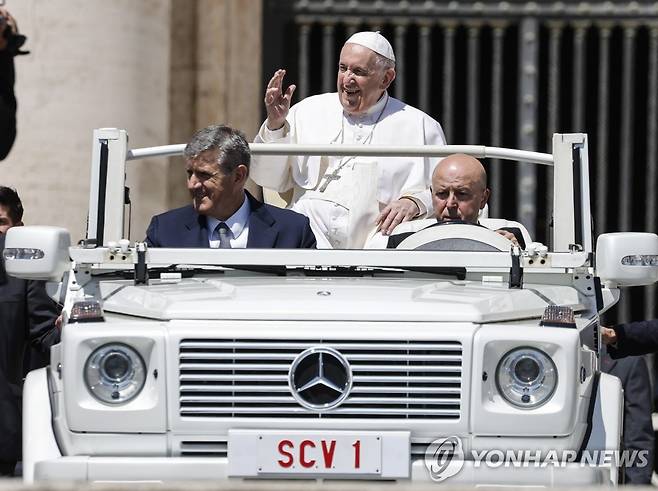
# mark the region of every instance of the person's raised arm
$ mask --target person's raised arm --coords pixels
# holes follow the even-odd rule
[[[284,124],[290,108],[292,96],[296,88],[294,84],[289,86],[283,93],[283,79],[286,73],[285,69],[278,69],[269,82],[265,92],[265,96],[264,100],[267,113],[267,128],[270,130],[276,130],[281,128]]]

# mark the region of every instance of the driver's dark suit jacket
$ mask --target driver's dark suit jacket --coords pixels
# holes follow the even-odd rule
[[[396,248],[402,241],[417,232],[409,232],[405,233],[390,236],[387,244],[387,248]],[[499,230],[504,230],[512,233],[516,238],[521,248],[525,249],[526,245],[521,230],[517,227],[504,227]],[[463,224],[467,222],[457,221],[453,222],[447,221],[436,221],[438,222],[421,230],[437,226],[448,226],[451,224]],[[480,223],[471,225],[483,227]]]
[[[249,193],[245,191],[251,209],[249,217],[249,230],[247,242],[247,248],[316,248],[316,240],[307,217],[294,211],[280,208],[259,202]],[[191,204],[177,209],[171,210],[153,217],[148,227],[146,235],[146,242],[150,247],[193,248],[209,248],[207,223],[205,217],[198,214]]]
[[[58,306],[46,293],[44,282],[19,279],[6,275],[4,262],[0,259],[0,463],[14,463],[21,458],[21,422],[23,363],[25,350],[29,345],[45,353],[53,345],[59,342],[60,336],[59,330],[54,325],[59,312]],[[5,244],[5,235],[0,233],[0,258]]]

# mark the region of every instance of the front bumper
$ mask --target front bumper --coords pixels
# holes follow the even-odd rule
[[[170,457],[108,456],[62,456],[55,440],[46,380],[46,369],[30,372],[26,382],[24,395],[26,422],[24,429],[24,478],[26,482],[58,480],[126,483],[203,480],[231,482],[265,480],[258,477],[228,477],[231,473],[228,458],[224,456],[205,457],[195,456]],[[478,485],[561,486],[611,485],[616,482],[617,469],[607,465],[599,466],[570,463],[555,465],[516,467],[488,467],[484,465],[476,466],[472,460],[460,461],[454,460],[451,465],[463,464],[457,473],[443,481],[448,484],[472,486]],[[405,469],[399,481],[434,482],[423,460],[413,460],[408,469],[405,456],[401,462]],[[331,480],[337,476],[309,474],[299,475],[281,474],[279,478],[288,479],[312,480],[316,479]],[[391,481],[396,479],[377,475],[367,475],[360,478],[375,482],[382,480]],[[354,481],[356,476],[341,476]],[[409,456],[409,450],[406,446],[403,453]],[[243,441],[245,436],[241,434],[238,440]],[[254,455],[251,447],[248,455]],[[389,473],[391,466],[385,464]]]
[[[242,478],[228,478],[228,458],[156,457],[143,458],[133,457],[97,457],[75,456],[36,462],[34,475],[35,481],[56,480],[103,482],[154,482],[196,480],[225,480],[240,481]],[[593,466],[576,463],[571,463],[558,466],[499,467],[495,468],[480,466],[476,468],[473,461],[464,461],[463,466],[457,474],[446,479],[445,483],[461,485],[516,485],[547,486],[612,485],[613,470],[608,466]],[[432,482],[430,475],[423,461],[414,461],[411,468],[411,481]],[[324,476],[303,475],[300,479],[328,478]],[[284,476],[287,480],[293,476]]]

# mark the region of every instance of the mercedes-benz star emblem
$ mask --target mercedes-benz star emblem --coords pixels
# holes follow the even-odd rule
[[[317,411],[333,409],[343,402],[349,394],[352,383],[351,369],[345,357],[336,350],[328,347],[312,347],[299,354],[292,363],[289,373],[289,384],[293,396],[303,407]]]

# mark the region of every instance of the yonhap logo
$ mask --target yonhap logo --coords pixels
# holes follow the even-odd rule
[[[455,436],[451,436],[446,438],[434,440],[427,448],[425,454],[425,464],[433,481],[440,482],[457,474],[462,468],[464,464],[464,456],[461,439]]]
[[[501,468],[534,468],[541,469],[549,467],[557,468],[572,467],[642,468],[647,466],[650,462],[647,450],[604,450],[586,449],[580,453],[572,449],[471,449],[465,454],[460,437],[451,436],[434,440],[427,448],[425,452],[425,464],[433,481],[440,482],[458,474],[462,470],[467,460],[472,469],[479,469],[483,467],[494,469]]]

